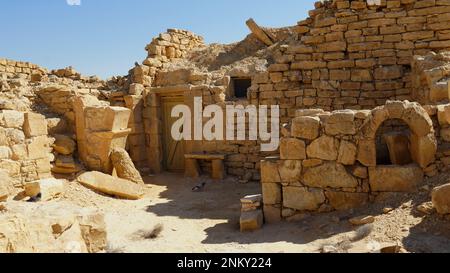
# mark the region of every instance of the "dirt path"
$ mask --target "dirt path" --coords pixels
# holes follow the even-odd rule
[[[64,199],[82,206],[94,206],[105,212],[108,231],[109,251],[114,252],[150,253],[155,252],[261,252],[284,253],[319,252],[324,245],[333,246],[342,251],[359,252],[368,252],[380,245],[392,245],[399,244],[411,252],[450,252],[450,223],[435,216],[428,216],[418,213],[415,208],[419,203],[429,201],[429,192],[424,191],[412,196],[403,196],[358,210],[308,217],[300,222],[265,225],[262,230],[252,233],[239,233],[240,197],[261,192],[258,183],[240,184],[233,180],[218,182],[208,182],[204,192],[194,193],[190,190],[199,182],[190,181],[177,174],[166,174],[155,178],[149,177],[145,178],[149,192],[144,199],[137,201],[124,201],[100,195],[82,187],[76,183],[72,183]],[[350,244],[348,239],[354,236],[355,228],[348,223],[348,219],[354,216],[370,214],[376,216],[372,233],[360,241]],[[162,231],[156,239],[146,239],[142,234],[146,235],[158,225],[163,226]],[[382,213],[385,207],[395,208],[388,214]],[[443,184],[440,180],[433,183]]]

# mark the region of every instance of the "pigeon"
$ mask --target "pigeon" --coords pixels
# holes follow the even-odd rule
[[[206,184],[206,182],[204,182],[196,186],[192,189],[192,192],[201,192],[204,188]]]
[[[40,192],[37,196],[33,197],[31,197],[28,201],[28,202],[33,203],[41,201],[42,195]]]

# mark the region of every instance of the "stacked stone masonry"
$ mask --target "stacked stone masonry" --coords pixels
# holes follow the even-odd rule
[[[271,221],[277,221],[312,212],[325,212],[355,208],[384,198],[387,193],[415,192],[421,185],[425,176],[434,176],[440,171],[448,171],[449,140],[446,136],[449,125],[448,115],[449,105],[443,105],[422,107],[418,104],[405,101],[389,101],[384,105],[371,110],[338,110],[331,112],[326,112],[320,109],[308,110],[298,110],[287,129],[282,140],[279,157],[269,157],[261,162],[262,187],[265,210]],[[407,124],[409,131],[406,135],[406,151],[402,137],[392,137],[394,130],[386,134],[392,164],[388,165],[377,163],[377,145],[375,136],[382,125],[391,120],[400,120]],[[399,135],[403,136],[403,126]]]

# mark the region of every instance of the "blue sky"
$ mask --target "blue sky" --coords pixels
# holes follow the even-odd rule
[[[306,18],[308,10],[313,8],[314,0],[286,0],[282,1],[270,0],[81,0],[81,6],[69,6],[65,0],[1,0],[0,17],[1,32],[0,57],[18,60],[29,61],[51,69],[60,68],[71,65],[85,75],[98,75],[104,78],[114,75],[125,75],[136,61],[140,62],[147,56],[144,48],[153,37],[169,28],[187,29],[205,37],[206,42],[230,43],[243,39],[249,32],[245,24],[246,19],[252,17],[262,26],[282,26],[295,25],[297,21]]]

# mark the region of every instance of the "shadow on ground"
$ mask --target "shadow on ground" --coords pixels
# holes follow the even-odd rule
[[[411,209],[411,215],[423,217],[422,221],[417,225],[409,228],[409,235],[404,238],[402,242],[408,252],[450,252],[450,222],[440,219],[436,214],[424,217],[415,208],[422,203],[430,201],[429,192],[422,192],[408,195],[402,194],[387,196],[386,201],[380,200],[376,203],[356,210],[313,215],[297,222],[265,225],[262,230],[251,233],[239,233],[240,198],[247,195],[260,193],[261,189],[258,183],[240,184],[231,178],[225,181],[211,181],[204,177],[199,180],[190,180],[176,174],[166,174],[148,179],[146,183],[167,186],[167,190],[161,193],[159,197],[169,200],[165,203],[161,203],[148,206],[146,210],[159,216],[173,216],[182,219],[203,219],[216,220],[223,222],[205,229],[207,237],[202,243],[211,244],[238,243],[242,245],[249,244],[285,242],[302,245],[316,242],[315,246],[318,251],[324,242],[337,244],[346,239],[357,228],[347,223],[350,218],[361,215],[370,215],[379,216],[383,215],[383,209],[387,207],[400,208],[409,202]],[[203,192],[192,192],[192,188],[203,181],[207,182]],[[442,184],[449,180],[447,175],[431,183],[431,187]]]

